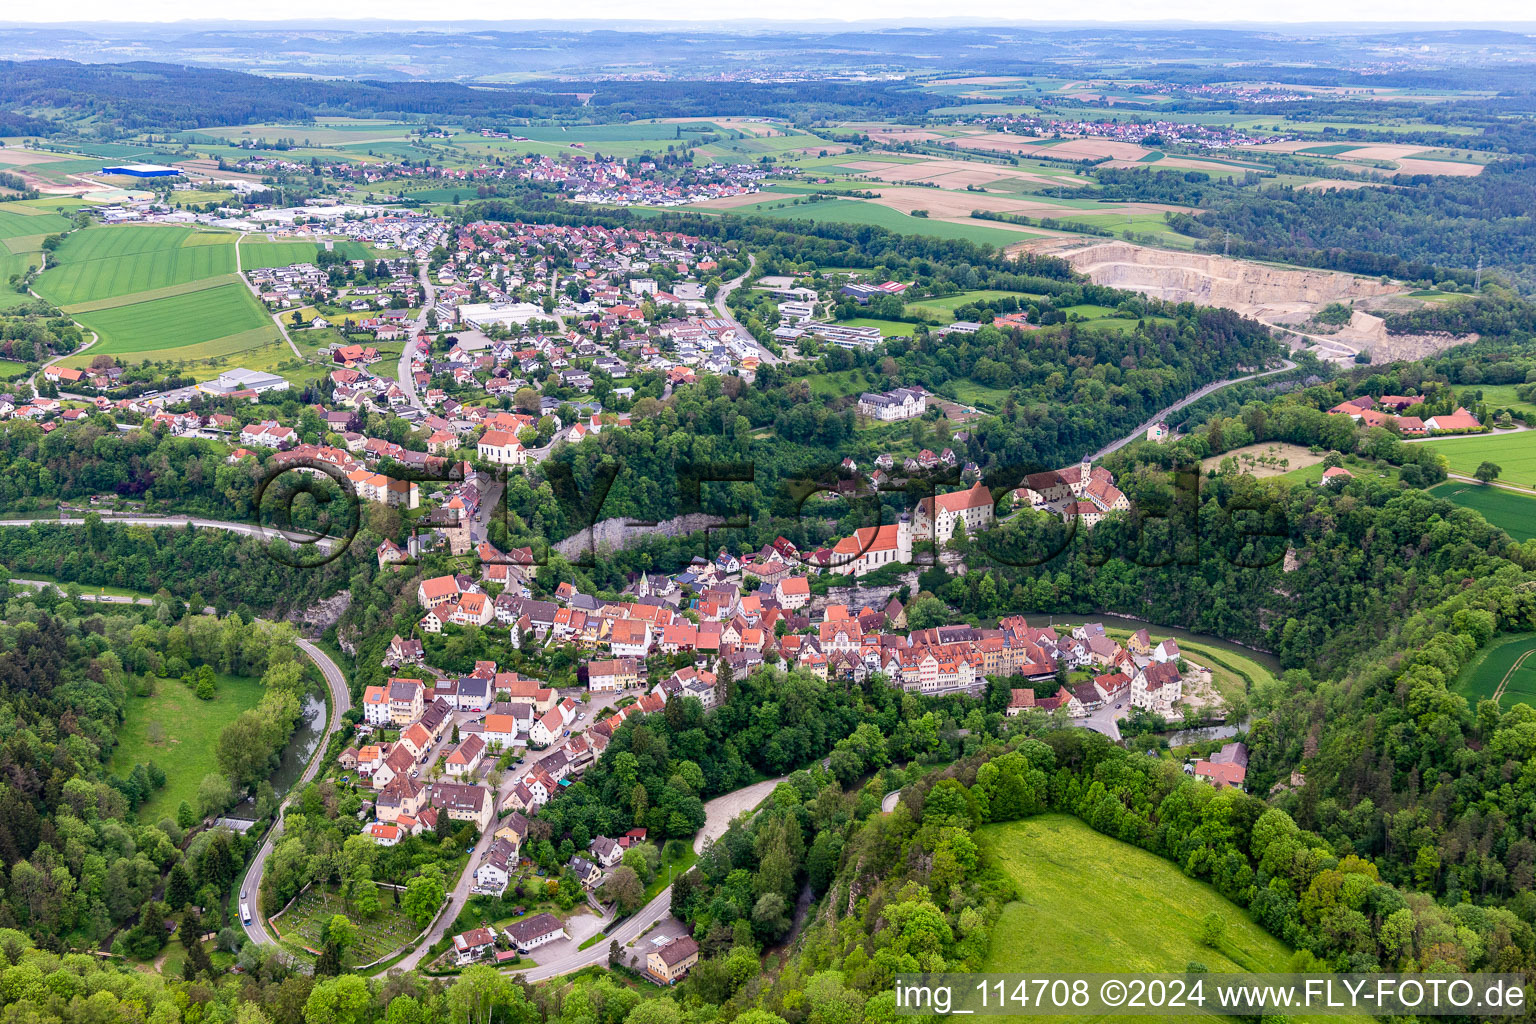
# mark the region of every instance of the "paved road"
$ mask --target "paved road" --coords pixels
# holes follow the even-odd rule
[[[296,548],[311,542],[328,551],[338,539],[325,537],[313,539],[301,534],[292,534],[251,524],[209,519],[193,516],[137,517],[117,517],[102,515],[102,521],[107,524],[134,525],[157,527],[180,527],[188,525],[237,533],[268,540],[279,535]],[[0,519],[0,526],[23,526],[39,524],[84,525],[86,519],[78,517],[63,517],[55,515],[13,519]]]
[[[1288,359],[1284,359],[1282,367],[1231,379],[1210,383],[1161,410],[1131,433],[1099,450],[1089,457],[1091,461],[1095,461],[1144,436],[1147,430],[1173,413],[1214,392],[1238,383],[1284,372],[1295,368],[1296,364]]]
[[[345,676],[332,659],[310,641],[298,638],[296,645],[320,667],[330,693],[330,715],[326,730],[302,776],[292,788],[284,802],[284,807],[315,777],[324,761],[331,737],[340,729],[343,714],[350,708],[350,693]],[[255,942],[270,944],[274,941],[264,926],[265,915],[259,904],[259,892],[265,865],[282,827],[281,810],[277,823],[273,826],[247,871],[241,886],[241,901],[254,903],[252,921],[244,926],[247,936]]]
[[[1123,701],[1121,705],[1104,705],[1085,718],[1072,720],[1071,725],[1088,729],[1102,734],[1111,740],[1117,742],[1121,739],[1118,721],[1128,716],[1130,712],[1128,701]]]
[[[418,277],[427,298],[411,328],[397,368],[397,380],[405,394],[410,405],[418,409],[425,410],[416,391],[411,369],[411,362],[417,347],[416,335],[426,328],[428,314],[435,306],[436,289],[431,283],[426,264],[419,264]]]
[[[154,605],[154,599],[147,597],[132,597],[124,595],[92,594],[84,591],[87,585],[81,584],[80,600],[93,603],[132,604],[142,606]],[[49,581],[12,577],[8,582],[12,584],[38,589],[51,588],[63,593],[67,585],[62,585]],[[202,610],[202,614],[217,615],[217,609],[213,606],[205,606]]]
[[[488,528],[500,509],[505,485],[502,481],[491,478],[486,478],[481,481],[482,500],[470,522],[470,533],[472,545],[488,539]]]
[[[779,357],[756,341],[747,329],[732,314],[726,302],[729,295],[740,286],[751,273],[755,265],[755,257],[748,252],[749,265],[747,271],[732,280],[722,283],[714,301],[714,307],[719,317],[734,326],[738,339],[755,347],[762,363],[768,365],[779,365],[782,361]]]
[[[528,969],[517,969],[510,972],[532,982],[571,973],[587,966],[607,963],[609,941],[617,940],[622,948],[670,914],[671,888],[670,884],[637,912],[608,934],[608,941],[599,942],[585,950],[575,951],[550,962]],[[706,823],[694,840],[695,851],[701,851],[706,841],[720,837],[736,817],[751,810],[764,800],[783,779],[778,778],[763,781],[714,799],[705,803]]]
[[[256,286],[244,277],[239,245],[250,232],[242,232],[238,237],[235,244],[237,275],[264,310],[266,305],[261,301],[259,290]],[[288,344],[294,355],[302,361],[305,357],[291,338],[281,319],[281,312],[271,314],[271,318],[277,327],[284,341]]]
[[[1445,435],[1402,439],[1404,443],[1442,442],[1446,441],[1482,438],[1529,431],[1535,428],[1522,425],[1499,429],[1486,433],[1480,433]]]

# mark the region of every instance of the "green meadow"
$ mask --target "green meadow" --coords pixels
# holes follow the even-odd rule
[[[1522,542],[1536,537],[1536,495],[1525,494],[1504,488],[1461,481],[1447,481],[1432,488],[1429,493],[1449,500],[1460,506],[1476,510],[1492,525],[1504,530],[1513,540]]]
[[[1195,961],[1213,973],[1284,973],[1293,951],[1261,928],[1248,913],[1205,883],[1189,878],[1173,862],[1096,832],[1073,816],[1048,814],[1021,821],[983,827],[974,834],[986,864],[1004,872],[1017,886],[1018,899],[1005,905],[993,930],[985,973],[1076,974],[1086,972],[1181,974]],[[1214,947],[1201,943],[1202,920],[1213,912],[1225,919],[1225,931]],[[1036,1018],[1019,1015],[998,1018],[1008,1020],[1088,1021],[1102,1018],[1060,1016]],[[1159,1015],[1158,1021],[1211,1020],[1203,1015]]]
[[[1422,442],[1446,458],[1449,472],[1471,477],[1482,462],[1491,461],[1501,468],[1500,480],[1524,486],[1536,486],[1536,432],[1523,432],[1483,435],[1441,439]]]
[[[1536,634],[1524,634],[1497,639],[1478,653],[1459,675],[1454,689],[1473,703],[1492,698],[1502,684],[1504,690],[1499,704],[1506,710],[1516,703],[1526,703],[1536,707],[1536,652]]]
[[[850,199],[839,199],[820,202],[783,206],[783,202],[738,208],[727,212],[736,214],[753,213],[771,217],[818,222],[876,226],[903,234],[969,241],[979,244],[991,244],[999,247],[1025,240],[1032,235],[1028,232],[983,226],[979,223],[952,223],[931,218],[914,217],[880,204]]]
[[[248,347],[278,337],[276,327],[245,286],[232,276],[226,283],[181,294],[76,314],[77,321],[100,334],[101,341],[89,354],[139,355],[143,357],[167,355],[185,358],[190,354],[170,351],[239,335]]]
[[[908,313],[946,323],[952,322],[955,318],[954,311],[957,307],[980,301],[986,301],[1010,297],[1022,299],[1036,298],[1032,295],[998,290],[972,290],[949,296],[913,300],[906,307]]]
[[[259,679],[219,674],[216,678],[216,695],[212,701],[201,700],[177,679],[159,679],[152,697],[128,696],[125,719],[119,728],[111,765],[113,772],[124,776],[137,764],[153,761],[167,775],[167,784],[139,809],[141,821],[158,821],[163,815],[174,815],[182,799],[196,805],[197,789],[204,775],[219,770],[215,754],[215,741],[220,731],[244,711],[256,706],[264,692]]]
[[[54,254],[48,269],[39,277],[35,287],[39,294],[62,307],[159,289],[235,272],[233,234],[215,235],[215,244],[186,244],[194,235],[186,227],[135,225],[130,226],[91,227],[70,235]]]
[[[289,266],[302,263],[315,263],[324,243],[300,240],[282,240],[272,241],[247,238],[239,243],[240,266],[245,270]],[[362,244],[351,240],[343,240],[333,243],[333,249],[350,259],[364,259],[369,257]]]

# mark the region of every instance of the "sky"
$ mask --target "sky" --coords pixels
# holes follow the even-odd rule
[[[634,0],[566,0],[555,6],[519,0],[458,0],[451,8],[452,21],[587,20],[664,20],[703,21],[775,19],[789,27],[807,21],[870,20],[918,23],[933,19],[976,19],[996,23],[1062,20],[1066,12],[1060,4],[1022,4],[1017,0],[961,0],[957,3],[937,3],[933,0],[842,0],[834,5],[821,0],[781,0],[771,5],[741,0],[672,0],[662,16]],[[1097,0],[1082,11],[1089,20],[1107,22],[1305,23],[1336,22],[1528,23],[1534,18],[1529,0],[1465,0],[1449,6],[1438,0],[1290,0],[1286,3],[1239,9],[1226,0]],[[68,4],[16,3],[0,17],[5,22],[69,22],[88,29],[92,22],[158,22],[211,19],[264,22],[324,18],[357,20],[359,29],[368,21],[431,19],[435,8],[415,0],[240,0],[215,7],[200,0],[159,0],[154,4],[125,4],[118,0],[74,0]]]

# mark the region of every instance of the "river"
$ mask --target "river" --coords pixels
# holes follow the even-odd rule
[[[317,694],[309,693],[304,697],[301,719],[290,739],[281,752],[279,765],[269,780],[275,792],[281,797],[301,778],[325,733],[327,718],[327,706],[325,700]]]
[[[1166,741],[1169,747],[1187,746],[1216,739],[1229,739],[1248,730],[1251,724],[1251,719],[1247,719],[1236,725],[1229,724],[1198,727],[1157,734],[1159,738]]]

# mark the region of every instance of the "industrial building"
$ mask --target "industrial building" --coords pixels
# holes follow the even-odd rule
[[[258,394],[273,391],[289,389],[289,382],[281,376],[265,372],[238,368],[221,373],[216,380],[199,384],[199,389],[207,393],[218,395],[229,395],[243,391],[247,391]]]
[[[171,166],[148,164],[127,164],[129,165],[106,166],[101,169],[103,174],[128,176],[143,178],[153,178],[178,176],[182,174],[181,170]]]

